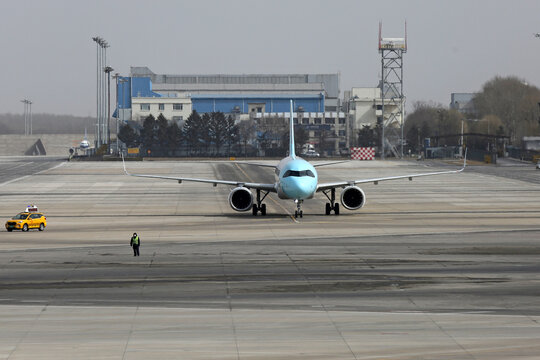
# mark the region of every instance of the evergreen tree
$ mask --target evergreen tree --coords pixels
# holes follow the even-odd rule
[[[173,154],[174,156],[174,152],[175,152],[181,148],[183,136],[182,135],[182,131],[176,122],[173,122],[169,125],[167,134],[168,138],[168,144],[169,144],[168,148]]]
[[[126,124],[121,127],[117,136],[119,140],[126,144],[129,147],[134,147],[138,145],[139,141],[139,137],[135,130],[128,124]]]
[[[231,146],[237,143],[239,138],[239,129],[231,115],[230,114],[227,118],[226,123],[226,141],[228,145],[227,150],[228,148],[228,156],[230,156],[231,150]]]
[[[364,125],[358,132],[358,145],[361,147],[372,147],[376,146],[377,143],[375,135],[375,130],[373,129],[368,125]]]
[[[208,122],[209,128],[208,126],[210,142],[214,144],[215,146],[216,155],[219,154],[219,151],[223,143],[227,137],[227,122],[223,113],[221,112],[212,112],[209,116]]]
[[[170,141],[168,130],[169,132],[169,127],[168,120],[161,113],[156,120],[155,125],[156,148],[162,153],[168,152],[169,148],[169,139]]]
[[[184,123],[182,130],[182,135],[186,142],[188,148],[188,152],[190,155],[198,148],[200,135],[199,134],[199,129],[201,126],[202,120],[200,115],[194,109],[192,113]]]
[[[210,132],[210,127],[211,117],[209,113],[204,113],[202,117],[201,116],[201,121],[198,128],[199,139],[204,149],[204,153],[207,157],[209,153],[209,148],[211,144],[212,140],[212,136]]]
[[[141,131],[141,141],[143,146],[148,153],[148,150],[152,151],[155,147],[157,142],[156,138],[156,121],[154,117],[150,114],[143,122],[143,128]]]

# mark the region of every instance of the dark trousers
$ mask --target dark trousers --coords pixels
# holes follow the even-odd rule
[[[138,256],[140,255],[139,252],[139,245],[133,245],[134,256]]]

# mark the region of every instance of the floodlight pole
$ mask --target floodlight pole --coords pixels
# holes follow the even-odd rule
[[[27,135],[27,101],[28,100],[24,99],[20,101],[23,103],[23,107],[24,125],[24,135]]]
[[[28,99],[29,109],[29,134],[32,135],[33,133],[32,113],[32,101],[29,101]]]
[[[108,142],[107,140],[108,148],[108,152],[110,155],[110,74],[114,69],[109,66],[104,67],[104,71],[107,75],[107,85],[108,107],[107,128],[107,136]]]

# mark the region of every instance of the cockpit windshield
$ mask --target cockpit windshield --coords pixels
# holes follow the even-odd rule
[[[307,176],[312,177],[314,178],[315,176],[312,171],[308,169],[309,170],[303,170],[299,171],[293,170],[287,170],[283,176],[284,178],[287,177],[293,176],[296,177],[303,177]]]

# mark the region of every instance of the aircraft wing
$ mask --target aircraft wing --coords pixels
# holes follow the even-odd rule
[[[316,163],[312,163],[310,162],[313,167],[318,167],[330,165],[347,162],[351,161],[349,160],[338,160],[336,161],[320,162]]]
[[[167,176],[156,175],[138,174],[132,174],[127,171],[123,157],[122,156],[124,170],[125,174],[130,176],[150,178],[172,180],[178,181],[178,183],[182,183],[183,181],[196,182],[208,183],[213,184],[213,186],[221,185],[238,186],[236,187],[242,186],[248,188],[263,190],[271,192],[277,192],[275,184],[254,183],[249,182],[235,181],[222,180],[214,179],[192,178],[183,177]]]
[[[239,164],[256,166],[265,167],[276,168],[277,165],[270,164],[264,163],[249,162],[243,161],[233,161],[233,163]]]
[[[365,179],[346,181],[341,181],[330,183],[324,183],[318,184],[317,188],[317,192],[328,190],[333,188],[350,186],[358,184],[374,182],[372,183],[377,184],[381,181],[385,181],[401,179],[405,179],[407,178],[412,181],[412,179],[416,177],[429,176],[440,175],[445,174],[458,173],[462,172],[466,166],[466,155],[465,155],[463,167],[461,169],[455,170],[442,171],[426,173],[415,174],[384,177],[377,178]]]

